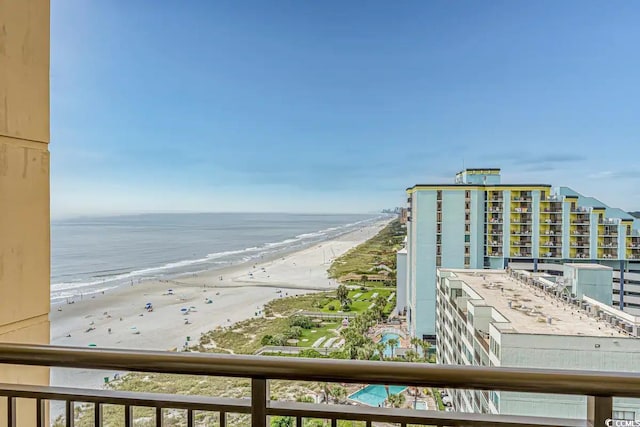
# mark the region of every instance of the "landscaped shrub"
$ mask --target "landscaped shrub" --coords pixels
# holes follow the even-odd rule
[[[271,341],[271,345],[278,346],[285,346],[287,343],[288,338],[284,335],[282,334],[277,334],[272,337]]]
[[[332,305],[329,305],[328,308],[329,311],[335,311],[335,307],[332,303]]]
[[[272,345],[272,339],[273,339],[272,335],[264,335],[261,340],[261,345],[265,346],[270,345]]]
[[[289,339],[295,339],[299,338],[302,334],[302,328],[298,326],[293,326],[289,328],[289,329],[285,334],[288,340]]]
[[[347,304],[343,306],[342,307],[342,311],[347,312],[351,311],[351,306]]]
[[[293,327],[298,327],[306,329],[312,329],[314,325],[312,321],[309,317],[305,316],[297,315],[290,318],[289,325]]]
[[[299,352],[298,356],[301,357],[314,358],[318,358],[322,357],[321,353],[314,349],[310,348],[311,349],[306,349]]]

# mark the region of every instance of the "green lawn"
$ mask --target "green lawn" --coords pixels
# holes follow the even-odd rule
[[[327,336],[327,339],[338,335],[333,331],[340,327],[340,324],[337,322],[323,322],[320,327],[309,330],[308,329],[304,329],[298,345],[301,347],[311,347],[313,343],[323,336]],[[309,341],[302,341],[306,339]]]
[[[372,299],[373,294],[377,293],[387,298],[392,292],[396,292],[391,288],[386,287],[384,288],[369,288],[365,291],[361,290],[353,290],[349,291],[349,298],[352,301],[350,313],[361,313],[367,310],[373,302]],[[336,299],[326,300],[325,304],[321,309],[322,312],[327,313],[340,313],[340,302]],[[335,310],[331,310],[327,307],[331,305],[335,306]],[[359,293],[360,295],[356,297]]]

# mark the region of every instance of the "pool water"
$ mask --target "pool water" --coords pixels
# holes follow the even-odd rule
[[[378,407],[387,399],[387,392],[384,385],[369,385],[364,388],[350,395],[348,399],[354,400],[369,406]],[[398,394],[407,389],[407,386],[389,386],[389,394]]]
[[[427,408],[426,402],[424,401],[416,401],[415,404],[415,408],[413,409],[422,410],[426,410]]]
[[[400,340],[400,336],[397,334],[391,333],[387,333],[383,335],[380,341],[382,343],[386,343],[390,340],[393,339]],[[383,353],[385,357],[391,357],[392,355],[392,351],[391,347],[387,344]]]

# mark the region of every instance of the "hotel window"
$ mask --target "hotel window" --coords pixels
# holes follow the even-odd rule
[[[442,200],[442,192],[441,190],[437,190],[437,200]]]
[[[635,412],[633,411],[613,411],[612,416],[613,414],[613,419],[618,420],[634,420],[635,418]]]
[[[499,410],[500,397],[498,393],[494,391],[489,392],[491,396],[491,400],[496,408],[497,409]],[[615,411],[614,412],[615,414]]]
[[[465,198],[468,199],[469,199],[471,194],[469,190],[466,190],[465,193]]]
[[[464,261],[465,266],[470,265],[470,258],[469,256],[465,256]]]
[[[465,255],[469,255],[470,253],[470,248],[469,246],[465,246],[465,247],[464,251]]]
[[[437,210],[440,211],[442,210],[442,203],[441,201],[437,201]]]
[[[500,358],[500,345],[492,338],[494,337],[490,337],[490,348],[491,352],[499,358]]]
[[[442,226],[441,224],[437,224],[437,233],[440,234],[442,230]]]
[[[441,212],[437,212],[437,222],[441,222],[442,220],[442,214]]]
[[[467,202],[465,204],[465,209],[468,210],[470,209],[470,204],[471,203]]]
[[[465,242],[468,243],[470,242],[470,236],[471,235],[467,234],[465,236]]]
[[[470,232],[470,224],[465,224],[465,231],[466,233]]]
[[[437,256],[436,259],[436,265],[437,267],[441,266],[441,256]]]
[[[465,213],[465,221],[470,221],[470,215],[469,213]]]
[[[437,235],[436,238],[436,242],[438,245],[441,244],[442,237],[441,235]]]

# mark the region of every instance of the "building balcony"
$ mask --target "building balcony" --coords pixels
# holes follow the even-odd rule
[[[501,213],[502,211],[502,209],[498,207],[488,207],[486,210],[487,213]]]
[[[487,251],[487,256],[490,257],[501,257],[503,256],[503,252],[501,251]]]
[[[544,212],[563,212],[563,201],[545,199],[541,199],[540,201],[541,207],[542,205],[541,211]]]
[[[532,203],[532,198],[530,197],[514,197],[510,200],[513,202],[528,203]]]
[[[528,258],[532,257],[532,253],[529,251],[512,251],[510,254],[511,257],[517,258],[521,257],[522,258]]]
[[[552,225],[562,225],[562,219],[558,217],[559,218],[548,218],[541,221],[541,224]]]
[[[511,212],[515,214],[531,214],[532,212],[530,207],[515,207],[513,208],[512,208]]]
[[[84,369],[108,369],[114,371],[132,371],[174,374],[247,378],[250,386],[249,397],[241,399],[203,396],[117,391],[106,389],[86,389],[10,384],[0,384],[0,393],[7,398],[6,418],[9,426],[25,423],[19,418],[25,411],[16,411],[18,406],[25,407],[31,399],[38,427],[45,425],[47,400],[65,401],[66,425],[74,425],[75,402],[84,402],[94,408],[90,417],[96,427],[104,426],[103,406],[114,405],[122,408],[122,426],[133,426],[143,420],[135,418],[140,407],[154,409],[144,422],[161,426],[166,412],[170,412],[174,422],[191,427],[196,425],[196,413],[219,413],[221,427],[239,423],[228,419],[241,413],[252,427],[266,427],[270,425],[269,418],[274,416],[291,417],[291,425],[302,426],[306,419],[328,420],[335,427],[338,420],[364,421],[369,427],[375,423],[417,424],[424,425],[561,426],[574,427],[597,424],[613,415],[613,397],[640,397],[640,375],[627,373],[565,371],[533,369],[503,370],[499,368],[474,366],[459,367],[419,363],[376,362],[302,358],[179,353],[151,351],[113,350],[10,344],[0,344],[0,364],[51,366]],[[578,395],[587,396],[589,411],[585,410],[584,419],[572,419],[529,416],[515,416],[374,407],[362,405],[333,405],[270,400],[269,385],[270,380],[281,380],[397,385],[409,387],[429,387]],[[489,352],[488,335],[476,333],[476,338],[485,352]]]
[[[618,248],[617,241],[608,241],[604,240],[606,241],[599,241],[598,243],[598,247],[603,248]]]
[[[560,242],[542,242],[544,243],[540,243],[540,247],[545,248],[560,248],[562,247],[562,243]]]
[[[572,250],[570,254],[570,258],[581,259],[589,259],[590,257],[590,255],[588,251],[581,250],[583,251],[578,250],[576,251]]]
[[[588,225],[591,223],[587,220],[584,220],[578,219],[574,221],[572,219],[571,224],[572,225]]]
[[[543,258],[561,258],[561,252],[559,251],[548,251],[548,247],[545,247],[540,249],[540,257]]]
[[[590,232],[589,228],[585,227],[572,227],[571,234],[577,235],[581,235],[590,234]]]
[[[589,242],[571,242],[570,245],[573,248],[588,248],[590,247]]]

